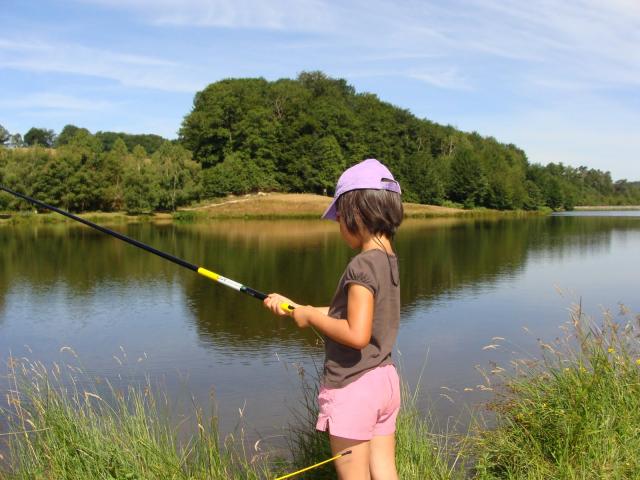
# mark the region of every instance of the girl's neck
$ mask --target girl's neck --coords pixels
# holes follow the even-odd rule
[[[390,240],[384,235],[368,235],[364,238],[362,238],[361,252],[376,249],[383,251],[389,254],[394,254],[393,249]]]

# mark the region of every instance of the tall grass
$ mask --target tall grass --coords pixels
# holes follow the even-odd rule
[[[311,465],[331,457],[327,434],[315,431],[317,382],[303,384],[304,400],[289,430],[290,459],[286,460],[267,453],[260,456],[245,452],[243,438],[220,442],[214,415],[207,421],[198,406],[193,405],[191,415],[178,422],[169,414],[172,408],[165,394],[149,384],[125,386],[123,391],[106,382],[99,385],[79,368],[70,365],[47,368],[41,363],[24,359],[9,358],[10,388],[7,408],[0,413],[9,419],[12,434],[8,439],[10,472],[5,473],[7,479],[195,479],[247,479],[270,478]],[[453,478],[460,459],[452,436],[431,434],[431,422],[420,414],[416,406],[417,392],[410,393],[405,387],[403,406],[398,419],[397,438],[397,464],[402,479]],[[304,479],[334,479],[336,473],[331,463],[304,474]]]
[[[608,479],[640,478],[640,317],[633,319],[628,310],[623,307],[617,320],[611,313],[605,313],[603,325],[597,325],[583,314],[579,306],[572,313],[567,336],[551,344],[540,343],[544,353],[539,363],[520,362],[515,373],[505,377],[505,394],[494,406],[497,413],[497,427],[482,433],[478,437],[476,475],[480,479],[549,479],[553,478]]]
[[[396,427],[396,460],[400,479],[443,479],[640,479],[640,320],[622,306],[617,317],[607,312],[601,325],[597,325],[576,306],[564,337],[550,344],[541,343],[541,359],[514,361],[512,370],[494,369],[501,377],[502,393],[490,404],[496,419],[491,425],[476,423],[473,434],[440,431],[428,412],[420,412],[417,405],[421,392],[403,387],[403,404]],[[97,383],[72,365],[49,367],[24,359],[8,359],[10,387],[7,405],[0,414],[9,420],[11,434],[0,436],[8,445],[7,463],[12,469],[0,477],[13,480],[78,479],[250,479],[273,478],[331,457],[327,434],[315,431],[317,382],[302,376],[303,401],[288,432],[289,457],[285,459],[267,451],[258,455],[245,449],[242,435],[219,439],[215,414],[206,415],[192,402],[189,415],[177,419],[165,394],[148,383],[119,388],[106,382]],[[302,475],[306,480],[335,478],[334,466],[329,464]]]
[[[206,421],[202,411],[194,405],[191,415],[177,423],[170,416],[169,402],[161,392],[154,392],[151,385],[127,386],[123,392],[108,383],[101,385],[90,380],[79,368],[67,365],[64,369],[55,364],[50,370],[40,363],[21,359],[9,358],[9,376],[12,386],[8,398],[8,408],[2,413],[8,418],[13,434],[8,437],[10,472],[6,473],[6,478],[30,480],[39,479],[250,479],[262,478],[268,469],[260,459],[252,461],[245,455],[234,450],[234,445],[220,445],[215,416]]]

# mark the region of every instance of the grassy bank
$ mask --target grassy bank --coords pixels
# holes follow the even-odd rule
[[[187,208],[182,208],[173,213],[153,213],[134,215],[123,212],[90,212],[79,214],[82,218],[103,224],[117,224],[147,222],[164,223],[174,221],[196,222],[217,219],[318,219],[329,205],[331,197],[309,194],[289,194],[271,193],[269,194],[253,194],[240,197],[229,197],[202,202]],[[529,216],[549,213],[546,209],[534,212],[516,211],[501,211],[482,208],[464,209],[457,205],[440,206],[405,203],[404,206],[406,218],[469,218]],[[72,222],[72,220],[51,212],[40,213],[30,212],[0,212],[0,224],[41,223],[57,223]]]
[[[480,433],[476,445],[478,460],[476,466],[478,479],[548,479],[552,478],[617,479],[637,479],[640,470],[640,316],[634,316],[622,306],[617,316],[607,312],[602,324],[596,324],[584,317],[578,306],[573,310],[567,336],[550,344],[540,343],[544,356],[538,361],[525,360],[517,363],[515,371],[503,377],[504,390],[500,399],[494,405],[498,420],[496,428]]]
[[[167,480],[254,479],[275,478],[311,465],[331,457],[327,436],[314,430],[316,412],[314,387],[305,386],[306,404],[302,405],[296,422],[290,426],[289,437],[290,453],[287,458],[245,447],[242,429],[222,440],[218,434],[215,415],[206,415],[196,406],[192,406],[190,414],[176,418],[170,413],[177,409],[168,400],[164,392],[148,384],[120,388],[95,382],[78,367],[66,365],[49,368],[38,362],[9,358],[9,378],[13,388],[9,391],[8,407],[1,412],[9,421],[10,432],[2,433],[8,455],[4,462],[5,470],[0,469],[0,477],[8,480],[71,479],[76,480],[110,479]],[[456,454],[450,439],[431,433],[431,424],[416,410],[416,397],[405,391],[404,407],[398,421],[398,466],[402,479],[452,478],[458,463],[449,464]],[[335,479],[333,467],[329,464],[304,474],[305,479]]]
[[[566,329],[566,337],[549,344],[541,343],[540,359],[514,360],[510,369],[494,367],[492,372],[499,377],[500,392],[490,406],[496,415],[490,426],[482,423],[480,411],[470,432],[439,434],[428,416],[416,409],[418,392],[405,392],[397,433],[397,465],[402,479],[462,479],[639,478],[640,465],[640,319],[622,307],[617,315],[606,314],[603,322],[596,325],[576,308]],[[148,384],[123,388],[88,381],[76,367],[49,367],[23,359],[9,359],[9,407],[2,412],[9,420],[11,432],[0,437],[9,447],[7,479],[224,479],[271,478],[330,457],[326,436],[313,431],[315,387],[304,385],[306,399],[289,434],[291,452],[287,459],[265,453],[244,449],[241,435],[219,439],[214,415],[207,417],[195,406],[190,414],[176,421],[169,412],[173,411],[165,395]],[[326,466],[304,475],[305,479],[335,478],[331,467]]]
[[[274,218],[302,218],[315,219],[319,218],[329,205],[331,201],[330,197],[311,194],[290,194],[273,193],[248,195],[241,197],[229,197],[211,202],[207,202],[188,208],[182,209],[174,215],[178,218],[185,219],[246,218],[252,219]],[[426,205],[404,202],[405,217],[410,218],[480,217],[509,215],[507,216],[531,214],[531,212],[517,211],[501,211],[482,208],[470,209],[464,209],[459,205],[451,204],[447,206]]]

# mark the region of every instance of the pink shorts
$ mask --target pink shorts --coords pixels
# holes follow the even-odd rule
[[[400,391],[399,378],[394,365],[385,365],[369,371],[353,382],[341,388],[331,388],[321,387],[318,397],[319,407],[319,414],[316,429],[322,431],[328,431],[333,436],[356,440],[371,440],[374,436],[389,435],[395,433],[396,421],[400,406]]]

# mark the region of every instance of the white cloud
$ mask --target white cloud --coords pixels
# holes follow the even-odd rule
[[[332,16],[324,1],[312,0],[273,0],[265,1],[243,0],[184,0],[180,1],[164,0],[81,0],[87,3],[99,4],[109,7],[136,11],[157,25],[182,25],[208,27],[245,28],[304,31],[322,31],[330,23]]]
[[[101,111],[112,107],[115,105],[109,101],[82,98],[63,94],[49,93],[36,93],[26,95],[20,98],[0,99],[0,107],[9,109],[19,109],[23,110],[27,109],[46,110],[77,111]]]
[[[422,81],[434,86],[447,89],[462,90],[470,90],[471,87],[468,81],[461,76],[457,69],[453,68],[448,68],[441,70],[423,71],[415,71],[406,73],[407,77]]]
[[[559,2],[552,0],[540,0],[529,2],[514,0],[471,0],[467,2],[477,9],[478,24],[485,26],[472,27],[465,36],[472,35],[479,49],[524,60],[533,60],[532,64],[524,67],[534,70],[540,78],[549,75],[562,78],[566,81],[589,82],[594,86],[640,83],[640,51],[637,47],[640,43],[640,3],[617,1],[602,2],[594,0],[578,0]],[[466,31],[462,27],[457,32]]]
[[[452,123],[523,146],[535,161],[557,160],[601,166],[603,161],[615,164],[614,174],[639,177],[621,164],[637,164],[638,136],[632,127],[640,123],[636,100],[629,102],[630,92],[640,85],[640,0],[405,0],[401,2],[363,0],[65,0],[127,13],[127,21],[113,25],[134,39],[139,35],[158,35],[152,49],[128,47],[125,53],[68,41],[51,41],[44,30],[39,37],[25,38],[25,34],[0,33],[0,67],[37,72],[57,72],[108,79],[121,86],[191,93],[218,79],[231,76],[262,75],[275,78],[294,74],[300,70],[321,68],[339,77],[368,78],[367,87],[384,99],[395,80],[413,79],[435,88],[443,110],[438,113]],[[402,107],[415,111],[434,111],[433,90],[420,84],[415,96],[396,96],[408,99]],[[164,41],[177,41],[186,40],[179,61],[162,58]],[[26,21],[17,32],[39,32]],[[147,24],[144,34],[135,31],[141,21]],[[230,38],[241,38],[242,46],[231,44]]]
[[[383,57],[413,58],[417,64],[420,56],[440,55],[446,58],[452,71],[456,67],[465,78],[465,82],[456,84],[468,86],[473,77],[464,74],[465,65],[473,55],[492,61],[517,61],[523,69],[530,69],[537,81],[553,75],[564,77],[564,82],[589,83],[595,86],[640,83],[640,2],[633,0],[571,0],[560,2],[556,0],[457,0],[439,1],[409,0],[401,3],[378,0],[354,0],[347,2],[314,0],[186,0],[77,0],[112,8],[133,11],[151,23],[186,26],[269,29],[291,32],[313,32],[331,40],[336,56],[348,55],[351,47],[365,49],[369,55]],[[423,79],[437,86],[452,84],[429,71],[421,75],[407,69],[406,76]]]
[[[35,72],[51,72],[91,76],[113,80],[125,86],[147,88],[180,92],[194,92],[206,84],[204,80],[200,81],[194,70],[180,64],[160,58],[92,48],[77,44],[49,42],[41,39],[16,41],[0,38],[0,67]]]

